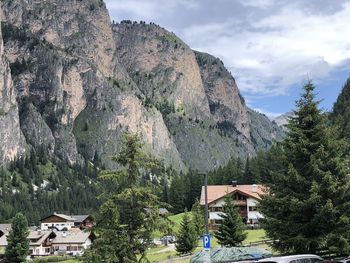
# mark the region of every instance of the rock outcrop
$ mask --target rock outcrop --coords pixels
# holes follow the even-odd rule
[[[114,167],[110,158],[120,150],[121,136],[125,131],[138,132],[145,143],[145,150],[163,160],[165,164],[181,171],[189,169],[208,170],[225,163],[233,156],[245,157],[254,154],[257,149],[269,147],[273,140],[281,137],[277,127],[262,116],[249,112],[233,78],[221,61],[208,54],[193,51],[175,35],[154,24],[124,22],[111,25],[107,9],[102,0],[44,0],[3,0],[1,4],[3,11],[2,25],[4,42],[4,49],[1,41],[0,109],[1,163],[5,163],[17,156],[23,155],[26,150],[44,148],[50,154],[73,164],[87,160],[103,162],[106,167]]]
[[[0,141],[1,139],[0,148],[0,165],[8,162],[18,157],[22,156],[25,150],[25,142],[20,128],[18,108],[18,105],[16,101],[16,94],[14,89],[9,66],[6,58],[4,52],[2,32],[0,28]],[[0,8],[0,15],[1,13],[1,6]]]

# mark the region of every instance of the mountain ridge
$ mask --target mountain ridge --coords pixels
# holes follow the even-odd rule
[[[52,155],[72,163],[99,159],[107,167],[112,168],[111,156],[119,151],[121,135],[126,131],[139,133],[146,145],[145,150],[151,153],[179,171],[190,169],[209,170],[224,164],[233,156],[247,157],[255,154],[258,149],[268,148],[274,139],[283,138],[283,132],[273,123],[266,121],[264,117],[247,108],[234,79],[220,60],[208,54],[194,51],[174,34],[156,25],[126,21],[119,23],[111,23],[104,1],[94,0],[84,1],[74,0],[60,1],[50,0],[46,1],[24,0],[16,2],[5,0],[0,4],[3,11],[2,28],[6,31],[1,55],[9,64],[10,71],[1,75],[11,76],[13,86],[1,84],[0,89],[14,90],[13,104],[17,109],[11,117],[0,116],[0,126],[8,126],[10,122],[18,124],[13,133],[3,130],[4,138],[10,137],[12,142],[16,142],[17,153],[1,160],[3,164],[14,158],[23,155],[31,148],[37,149],[43,146]],[[12,147],[10,143],[1,149],[3,155]],[[7,103],[3,100],[0,104],[0,108]]]

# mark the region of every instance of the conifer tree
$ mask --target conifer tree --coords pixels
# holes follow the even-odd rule
[[[5,258],[6,262],[11,263],[16,263],[25,262],[28,254],[29,246],[29,241],[27,237],[29,233],[28,230],[28,225],[26,217],[23,214],[19,213],[13,218],[12,224],[12,228],[7,239],[8,245],[5,252]]]
[[[165,206],[154,193],[152,188],[147,186],[147,182],[143,180],[150,170],[156,170],[160,171],[163,169],[155,169],[159,164],[156,160],[142,151],[143,145],[138,134],[126,134],[124,137],[124,143],[121,152],[114,159],[121,168],[113,171],[102,171],[100,178],[105,182],[106,188],[101,197],[106,200],[100,211],[101,218],[105,214],[110,214],[114,216],[106,217],[110,219],[103,223],[97,223],[97,229],[100,229],[100,237],[97,244],[93,246],[93,251],[88,252],[85,262],[92,262],[97,259],[104,259],[108,250],[117,250],[116,258],[120,259],[120,261],[111,261],[107,260],[106,262],[119,262],[123,263],[130,262],[142,262],[147,261],[146,257],[146,253],[152,242],[152,234],[157,230],[164,231],[168,231],[168,222],[164,215],[159,214],[159,208]],[[111,224],[116,231],[123,235],[119,240],[123,243],[120,247],[118,244],[109,242],[110,238],[106,232],[105,224]],[[136,253],[141,254],[138,260]],[[124,242],[126,242],[127,246],[123,246]]]
[[[177,237],[176,246],[176,251],[180,254],[184,254],[192,252],[196,247],[198,243],[198,237],[194,226],[189,213],[186,211],[182,219],[179,232]]]
[[[328,127],[324,115],[318,107],[319,102],[315,100],[314,85],[310,82],[305,85],[301,98],[297,101],[295,115],[290,121],[288,125],[289,132],[286,139],[282,144],[282,156],[281,161],[287,170],[272,174],[272,179],[268,192],[260,203],[260,209],[265,217],[262,222],[268,236],[274,240],[273,247],[285,253],[316,253],[320,250],[328,249],[335,253],[349,253],[350,216],[350,181],[344,156],[344,142],[338,141],[335,137],[336,132],[332,128]]]
[[[191,212],[192,216],[193,224],[198,238],[202,236],[203,235],[205,230],[204,213],[203,209],[200,206],[198,199],[197,198],[194,204],[193,204]]]
[[[245,240],[246,236],[244,229],[244,224],[242,218],[237,209],[234,205],[231,196],[227,195],[225,198],[225,203],[223,207],[223,212],[221,216],[223,220],[217,232],[215,232],[215,237],[217,238],[220,245],[228,247],[239,246]]]

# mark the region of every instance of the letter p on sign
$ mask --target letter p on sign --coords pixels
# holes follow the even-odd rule
[[[210,236],[211,235],[207,234],[203,236],[203,248],[206,249],[210,249]]]

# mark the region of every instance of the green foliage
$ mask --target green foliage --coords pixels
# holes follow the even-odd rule
[[[198,199],[197,199],[193,205],[191,211],[193,224],[198,238],[200,237],[204,234],[205,230],[205,225],[204,218],[205,220],[204,211],[200,206]]]
[[[273,173],[271,184],[269,184],[269,192],[260,203],[260,209],[265,217],[262,222],[268,236],[274,240],[273,247],[284,253],[316,253],[322,250],[340,254],[349,253],[350,221],[349,215],[350,199],[350,179],[348,175],[344,147],[345,143],[336,139],[336,133],[333,128],[328,126],[324,115],[318,107],[318,103],[315,99],[313,84],[308,82],[300,99],[296,104],[297,109],[288,126],[289,132],[287,138],[282,144],[282,156],[279,165],[287,168],[277,173]]]
[[[100,215],[101,221],[97,222],[96,231],[98,238],[90,251],[88,251],[85,257],[85,262],[137,262],[136,252],[141,255],[139,262],[146,262],[146,252],[152,242],[153,233],[157,230],[169,232],[169,223],[165,216],[159,214],[159,208],[165,206],[155,194],[150,182],[151,178],[147,178],[147,175],[160,176],[164,169],[157,169],[160,164],[153,158],[145,154],[142,150],[143,146],[137,134],[125,134],[123,146],[120,152],[114,159],[122,169],[114,171],[106,171],[102,172],[100,178],[107,184],[104,192],[101,196],[105,201],[100,210]],[[119,236],[116,241],[110,240],[116,237],[108,231],[110,228],[115,229],[115,233]]]
[[[228,194],[225,198],[225,203],[223,207],[223,212],[221,215],[223,221],[219,228],[217,232],[215,232],[215,237],[217,238],[220,245],[228,247],[239,246],[245,239],[247,235],[244,229],[244,224],[242,218],[237,209],[233,203],[233,201]]]
[[[128,240],[126,231],[120,223],[119,214],[117,210],[115,209],[115,205],[113,201],[109,200],[102,205],[97,220],[97,225],[94,230],[97,237],[90,249],[86,250],[83,257],[83,262],[90,263],[100,262],[111,263],[136,262],[136,258],[131,250],[131,246],[128,245]]]
[[[176,214],[184,211],[185,208],[189,210],[191,209],[193,204],[194,204],[196,199],[200,196],[201,188],[204,178],[200,175],[193,171],[189,171],[187,174],[179,176],[173,176],[169,190],[169,200],[168,202],[171,206],[171,211]]]
[[[8,169],[0,169],[0,222],[5,222],[10,220],[19,210],[23,213],[31,224],[37,224],[41,218],[54,211],[70,214],[78,214],[93,213],[99,205],[99,201],[95,198],[99,193],[99,186],[94,182],[97,175],[97,168],[86,162],[83,166],[78,165],[72,166],[64,162],[57,160],[50,161],[46,149],[40,148],[35,151],[32,151],[29,156],[16,160],[9,165]]]
[[[176,251],[180,254],[185,254],[193,251],[197,245],[198,241],[198,237],[194,226],[190,216],[188,212],[185,212],[185,215],[183,216],[178,236],[177,235],[176,247]]]
[[[5,252],[5,258],[6,262],[12,263],[16,263],[25,262],[28,254],[29,246],[29,241],[27,237],[29,233],[28,230],[28,223],[26,218],[23,214],[19,213],[12,219],[12,228],[7,239],[8,245]]]
[[[334,124],[338,125],[340,132],[341,137],[343,137],[347,139],[350,139],[350,78],[348,78],[344,86],[343,87],[341,92],[337,99],[337,100],[334,104],[332,113],[330,114],[330,118],[333,124]]]
[[[248,159],[244,162],[238,157],[238,158],[233,157],[226,165],[219,168],[213,171],[209,172],[208,176],[208,180],[209,184],[216,185],[222,185],[231,184],[232,181],[236,181],[240,184],[252,184],[256,183],[265,184],[270,183],[272,179],[272,174],[282,172],[286,169],[282,161],[283,157],[282,150],[280,143],[275,143],[269,150],[265,151],[259,151],[256,156],[252,157]]]
[[[67,263],[68,260],[72,260],[72,256],[68,256],[69,255],[65,256],[51,256],[39,258],[34,259],[30,262],[37,263],[43,263],[56,262],[60,262]],[[78,262],[78,259],[77,260]]]

